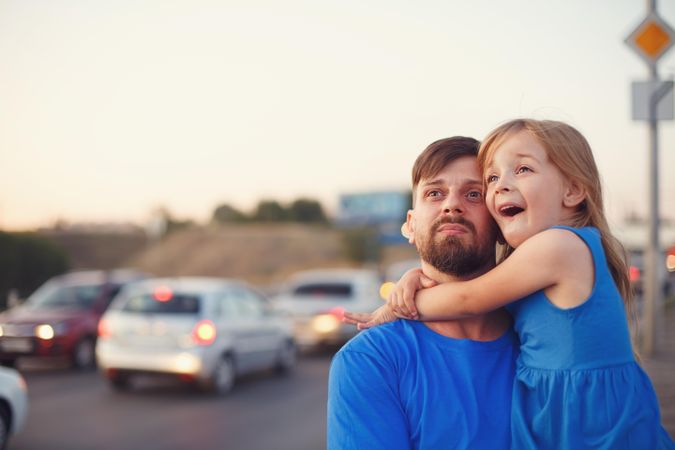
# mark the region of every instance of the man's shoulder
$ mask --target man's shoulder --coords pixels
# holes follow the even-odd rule
[[[415,333],[413,324],[409,321],[401,319],[391,322],[362,331],[355,336],[342,347],[338,353],[350,353],[352,352],[365,354],[373,356],[390,355],[392,351],[401,350],[408,347],[410,344],[412,335]]]

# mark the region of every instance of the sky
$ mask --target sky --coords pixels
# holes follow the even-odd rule
[[[623,41],[646,16],[647,1],[609,0],[402,1],[398,0],[115,0],[0,0],[0,230],[28,230],[57,222],[147,222],[156,208],[165,207],[177,218],[207,222],[217,204],[227,203],[248,212],[263,198],[288,202],[300,197],[317,198],[332,212],[341,193],[408,189],[413,160],[433,140],[454,135],[469,135],[480,139],[501,122],[518,117],[563,120],[578,128],[589,140],[603,178],[609,216],[614,223],[630,212],[646,215],[648,200],[648,125],[631,120],[630,81],[648,80],[648,67]],[[672,121],[659,122],[661,215],[675,219],[675,128]],[[675,49],[658,62],[662,78],[675,75]],[[660,17],[675,27],[675,2],[658,1]]]

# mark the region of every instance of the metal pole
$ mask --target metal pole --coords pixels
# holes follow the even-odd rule
[[[649,171],[648,176],[649,190],[649,219],[647,248],[645,250],[645,293],[643,313],[643,322],[644,332],[642,342],[642,352],[647,356],[651,356],[657,349],[657,319],[661,303],[660,299],[661,293],[658,278],[660,254],[659,241],[659,213],[658,170],[658,123],[656,115],[658,100],[658,89],[654,90],[650,100],[649,137]],[[652,64],[650,68],[650,80],[656,83],[659,79],[656,64]],[[648,14],[656,11],[656,0],[647,0]]]

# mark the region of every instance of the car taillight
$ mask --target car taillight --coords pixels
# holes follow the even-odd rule
[[[334,307],[327,311],[327,313],[332,315],[341,321],[344,317],[345,308],[341,307]]]
[[[635,266],[630,266],[629,271],[629,276],[630,282],[636,282],[640,280],[641,273],[639,268]]]
[[[170,301],[173,297],[173,292],[169,287],[165,286],[159,286],[154,289],[153,295],[154,299],[160,302],[166,302]]]
[[[192,331],[192,338],[195,343],[199,345],[210,345],[215,341],[216,337],[216,330],[215,326],[212,321],[206,320],[202,320],[195,325]]]
[[[98,336],[103,339],[110,338],[112,335],[111,331],[108,324],[105,320],[101,319],[98,324]]]

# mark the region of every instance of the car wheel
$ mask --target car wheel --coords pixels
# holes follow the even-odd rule
[[[223,395],[229,393],[234,386],[236,373],[233,357],[226,355],[219,359],[209,381],[206,386],[207,390],[217,395]]]
[[[114,375],[107,375],[107,379],[111,388],[116,391],[125,391],[129,389],[131,385],[131,377],[126,374],[118,374]]]
[[[280,374],[287,374],[293,371],[295,367],[297,360],[297,350],[295,344],[291,341],[285,341],[282,345],[279,352],[275,369]]]
[[[75,347],[72,356],[72,361],[75,368],[83,370],[94,368],[96,364],[95,347],[95,342],[93,338],[85,337],[80,340]]]
[[[9,439],[10,423],[11,418],[9,409],[4,405],[0,405],[0,450],[5,450]]]
[[[8,358],[0,360],[0,365],[4,366],[5,367],[15,368],[16,366],[16,358]]]

